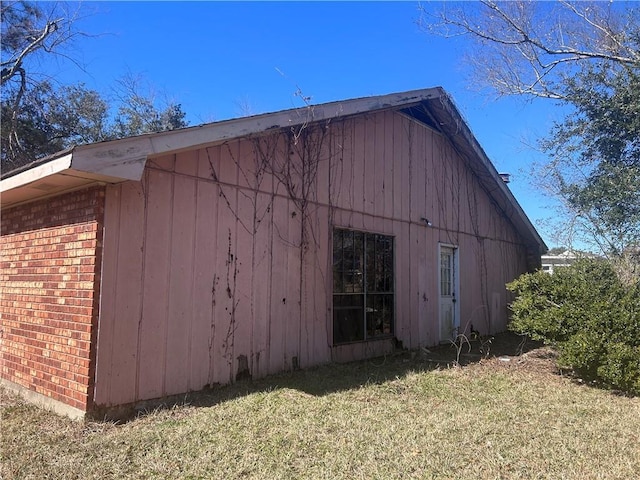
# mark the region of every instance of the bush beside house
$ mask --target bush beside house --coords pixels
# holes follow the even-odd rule
[[[640,283],[625,284],[618,277],[612,264],[603,260],[583,259],[570,266],[557,270],[552,276],[542,271],[525,274],[509,284],[507,288],[516,294],[516,300],[510,305],[514,316],[509,329],[557,347],[560,353],[559,361],[562,366],[572,368],[585,379],[594,380],[612,388],[619,389],[632,394],[640,395]]]

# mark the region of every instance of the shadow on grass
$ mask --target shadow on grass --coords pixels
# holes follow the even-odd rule
[[[476,363],[485,358],[520,355],[541,346],[541,344],[511,333],[503,333],[489,338],[479,339],[456,346],[452,344],[414,351],[400,350],[390,355],[362,361],[339,364],[335,363],[269,376],[255,380],[241,380],[231,385],[219,386],[191,393],[138,403],[135,407],[131,406],[120,411],[94,415],[94,419],[125,422],[157,410],[182,405],[188,405],[198,407],[208,407],[254,393],[286,388],[301,391],[314,396],[321,396],[370,384],[382,384],[413,372],[424,372]]]

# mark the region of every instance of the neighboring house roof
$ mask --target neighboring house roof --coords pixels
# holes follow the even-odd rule
[[[576,251],[569,249],[567,249],[562,252],[554,254],[546,254],[541,256],[541,262],[542,270],[553,274],[555,268],[560,267],[564,267],[572,265],[577,260],[583,258],[595,258],[595,255],[585,252]]]
[[[597,258],[597,255],[588,252],[574,251],[576,250],[567,249],[562,252],[555,254],[546,254],[541,256],[541,260],[543,265],[548,264],[569,264],[579,259],[588,258]]]
[[[529,246],[539,253],[545,252],[547,247],[475,138],[449,95],[440,87],[346,100],[217,122],[165,132],[147,134],[105,142],[76,146],[9,172],[4,172],[0,185],[3,207],[97,182],[116,183],[128,180],[141,180],[147,157],[174,153],[273,130],[383,110],[396,110],[440,132],[447,137],[478,178],[486,191],[518,230]]]
[[[542,255],[542,259],[547,259],[551,260],[552,259],[556,260],[574,259],[578,257],[578,253],[575,252],[569,249],[567,249],[559,253],[553,254],[548,253],[544,255]]]

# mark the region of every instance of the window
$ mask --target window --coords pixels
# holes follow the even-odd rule
[[[440,295],[444,297],[449,297],[453,296],[453,249],[447,248],[442,248],[440,256],[440,284],[441,282],[440,291]]]
[[[393,237],[343,229],[333,229],[333,343],[338,344],[361,341],[392,335],[394,327],[394,292]]]

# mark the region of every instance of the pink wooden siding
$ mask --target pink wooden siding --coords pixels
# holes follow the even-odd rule
[[[393,346],[391,340],[332,347],[332,226],[389,234],[395,237],[396,337],[408,348],[438,343],[438,242],[459,246],[461,326],[468,329],[470,324],[484,332],[504,330],[507,316],[505,283],[526,270],[526,250],[509,220],[501,213],[445,137],[402,114],[389,111],[335,121],[328,126],[317,153],[317,174],[310,177],[306,215],[302,215],[299,203],[291,198],[280,178],[262,165],[266,157],[284,164],[284,155],[291,155],[291,163],[300,166],[304,140],[289,144],[281,131],[259,138],[239,140],[149,160],[142,181],[107,187],[103,275],[97,360],[96,405],[115,405],[228,383],[246,374],[254,377],[334,360],[345,360],[388,352]],[[307,246],[301,250],[300,241],[306,238]],[[295,183],[299,193],[304,181]]]

